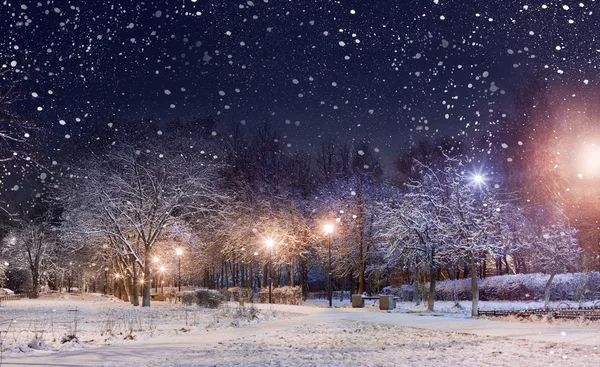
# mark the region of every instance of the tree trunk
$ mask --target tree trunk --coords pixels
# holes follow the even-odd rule
[[[292,258],[291,262],[290,271],[290,285],[291,287],[295,287],[295,262],[293,258]]]
[[[544,308],[549,308],[550,294],[550,290],[552,282],[555,276],[555,274],[553,273],[551,273],[549,278],[547,282],[546,283],[544,290],[544,299],[545,303],[544,304]]]
[[[504,255],[503,258],[503,260],[505,264],[505,270],[506,274],[510,274],[510,267],[508,263],[507,256],[508,255]]]
[[[456,275],[453,279],[451,276],[451,280],[453,280],[453,295],[454,307],[460,307],[458,296],[458,288],[459,270],[460,272],[458,265],[457,268],[458,269],[455,274]]]
[[[473,256],[471,259],[471,280],[472,302],[472,311],[471,313],[472,317],[478,317],[478,310],[479,294],[477,274],[477,263]]]
[[[435,291],[437,275],[437,271],[435,266],[434,265],[430,265],[430,282],[428,298],[428,302],[427,311],[429,312],[433,312],[434,310],[435,296]]]
[[[413,284],[415,300],[415,304],[416,306],[420,305],[420,298],[419,279],[418,272],[415,271],[415,275],[414,277]]]
[[[139,289],[136,283],[137,278],[138,274],[135,259],[132,259],[132,262],[133,274],[130,281],[130,285],[132,292],[132,304],[135,306],[139,306]]]
[[[263,267],[262,280],[261,284],[261,288],[266,288],[267,286],[267,278],[268,266],[266,263]]]
[[[365,271],[364,264],[364,256],[363,252],[364,248],[364,231],[361,222],[361,228],[359,238],[359,287],[358,294],[362,295],[365,290],[365,280],[364,275]]]
[[[32,271],[32,288],[30,296],[32,298],[38,298],[39,294],[39,273],[36,268],[36,270],[34,271]]]
[[[152,274],[150,265],[151,257],[151,250],[146,248],[144,259],[144,267],[143,271],[144,273],[143,292],[142,307],[150,307],[150,295],[151,291],[150,288],[151,286],[150,279],[152,279]]]

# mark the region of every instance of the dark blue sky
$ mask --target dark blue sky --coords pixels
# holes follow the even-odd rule
[[[103,124],[109,121],[130,122],[148,118],[167,120],[216,116],[222,124],[241,123],[250,125],[268,118],[286,136],[291,148],[308,149],[321,141],[319,137],[332,135],[347,140],[367,141],[391,157],[409,140],[448,134],[456,137],[496,131],[499,125],[519,122],[513,111],[515,92],[526,79],[535,74],[557,85],[576,85],[582,92],[597,85],[599,46],[596,33],[600,8],[596,1],[390,1],[261,0],[247,1],[38,1],[1,2],[0,12],[2,64],[27,79],[22,86],[27,101],[20,107],[33,118],[43,121],[61,144],[75,124]]]

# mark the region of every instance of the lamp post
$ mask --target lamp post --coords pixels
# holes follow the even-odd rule
[[[110,290],[109,284],[108,281],[108,273],[109,269],[107,265],[104,269],[105,273],[105,290],[104,294],[107,295],[109,294]]]
[[[332,273],[331,250],[331,234],[334,230],[334,226],[332,224],[328,224],[324,226],[325,234],[327,234],[328,238],[328,293],[329,307],[332,307]]]
[[[269,304],[272,304],[272,248],[274,244],[273,240],[269,239],[266,240],[266,245],[268,249],[269,256],[268,265],[268,276],[269,296]]]
[[[478,310],[477,306],[479,301],[479,291],[477,283],[478,259],[476,263],[476,258],[479,254],[474,253],[474,250],[471,250],[471,260],[470,258],[471,265],[471,279],[472,301],[472,308],[471,317],[478,317]],[[477,215],[478,217],[482,216],[482,211],[481,207],[483,203],[482,202],[481,190],[485,183],[485,179],[484,175],[478,173],[471,176],[471,183],[475,188],[475,200],[477,204]]]
[[[155,289],[155,293],[158,293],[157,289],[158,287],[158,281],[157,276],[154,276]],[[159,261],[159,259],[158,257],[154,257],[153,262],[154,260],[155,267]]]
[[[160,275],[161,283],[161,293],[164,293],[164,275],[165,267],[163,266],[160,267],[161,277]]]
[[[182,250],[178,248],[176,251],[178,258],[178,291],[181,291],[181,256],[183,252]]]

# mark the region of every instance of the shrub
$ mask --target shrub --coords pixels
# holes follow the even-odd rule
[[[286,286],[281,287],[272,288],[272,299],[273,303],[282,304],[298,305],[303,303],[302,289],[300,286],[292,287]],[[261,288],[259,291],[259,298],[261,303],[268,303],[269,292],[269,288]]]
[[[195,300],[197,305],[201,307],[216,308],[220,306],[223,301],[223,297],[221,293],[215,290],[205,289],[197,289],[195,292]]]
[[[181,291],[183,292],[178,292],[176,296],[180,297],[182,304],[187,305],[192,305],[196,303],[196,298],[195,291]]]
[[[219,291],[207,289],[197,289],[193,291],[183,291],[177,293],[177,297],[180,297],[182,304],[187,305],[196,305],[202,307],[214,308],[218,308],[221,304],[223,300],[223,295]]]
[[[230,297],[229,299],[235,301],[235,302],[239,302],[240,294],[241,291],[241,295],[245,302],[246,301],[252,302],[253,298],[253,288],[233,287],[227,289],[228,293],[229,293]]]
[[[545,285],[550,275],[536,273],[534,274],[523,274],[494,276],[479,280],[480,299],[484,301],[527,301],[543,299]],[[551,286],[550,295],[551,300],[559,300],[582,301],[600,299],[600,272],[591,273],[569,273],[556,275]],[[454,287],[456,286],[459,300],[468,300],[472,299],[471,286],[471,278],[455,280],[439,281],[436,286],[436,300],[453,301]],[[412,285],[403,285],[398,288],[385,287],[384,291],[399,297],[406,302],[414,299],[414,290]],[[424,290],[428,289],[427,282]]]

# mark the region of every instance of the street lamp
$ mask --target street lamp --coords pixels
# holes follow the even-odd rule
[[[181,291],[181,256],[183,252],[182,250],[178,248],[176,251],[178,258],[178,291]]]
[[[331,224],[326,224],[324,227],[325,234],[327,234],[328,238],[328,293],[329,307],[332,307],[332,273],[331,250],[331,235],[335,227]]]
[[[164,275],[165,267],[163,266],[160,267],[161,277],[161,293],[164,293]]]
[[[157,276],[154,276],[155,292],[155,293],[159,292],[157,291],[158,287],[158,281]],[[154,257],[153,261],[155,265],[158,264],[159,260],[159,258],[158,257]]]
[[[110,289],[108,281],[108,274],[109,268],[107,267],[104,268],[105,272],[105,295],[109,295],[108,294],[110,291]]]
[[[267,239],[265,243],[268,249],[269,254],[268,269],[268,276],[269,296],[269,304],[272,304],[272,248],[274,245],[274,241],[270,239]]]

